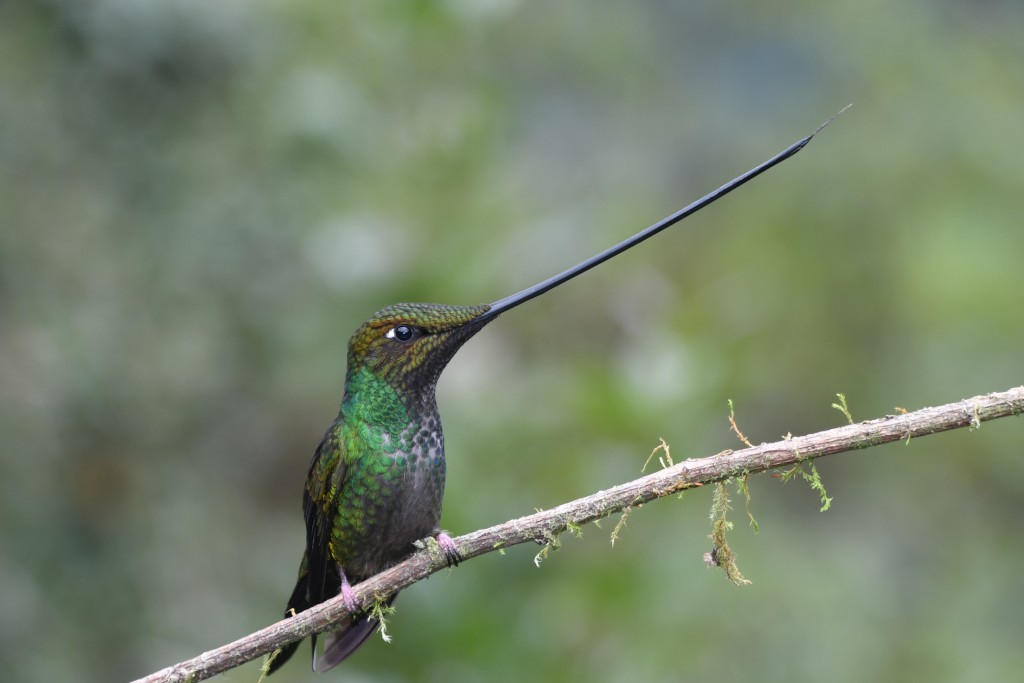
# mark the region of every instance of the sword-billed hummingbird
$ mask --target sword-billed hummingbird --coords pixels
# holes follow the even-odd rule
[[[350,612],[357,606],[351,586],[401,561],[413,552],[417,541],[433,536],[451,566],[461,559],[455,543],[439,527],[446,468],[442,429],[435,398],[435,388],[441,372],[461,346],[497,316],[571,279],[622,252],[706,206],[801,150],[821,128],[772,158],[670,216],[617,245],[545,281],[488,305],[458,306],[419,303],[391,305],[379,311],[357,329],[348,345],[346,380],[339,415],[325,433],[311,460],[303,497],[306,531],[306,548],[285,616],[290,616],[340,594]],[[320,672],[331,668],[353,653],[380,625],[365,611],[326,635],[323,650],[319,655],[313,635],[313,669]],[[291,657],[299,642],[284,646],[270,665],[271,674]]]

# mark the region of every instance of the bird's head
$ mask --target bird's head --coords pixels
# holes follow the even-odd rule
[[[350,379],[355,372],[365,369],[407,395],[431,396],[440,374],[461,346],[496,316],[488,314],[491,309],[489,305],[463,306],[417,303],[391,305],[380,310],[360,326],[350,340],[348,352],[348,374]]]

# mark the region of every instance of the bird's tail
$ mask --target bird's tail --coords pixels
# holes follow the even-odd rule
[[[380,621],[364,614],[344,624],[340,629],[324,634],[323,653],[317,654],[317,635],[312,636],[313,664],[314,671],[324,672],[339,664],[358,649],[380,626]],[[285,611],[285,617],[291,617],[313,606],[309,594],[309,584],[308,562],[305,554],[300,566],[299,575]],[[302,641],[296,641],[282,647],[272,661],[267,671],[268,675],[273,674],[291,658]],[[332,576],[333,581],[329,581],[331,594],[335,594],[339,591],[337,578]],[[391,606],[397,593],[388,599],[385,607]]]
[[[287,604],[284,616],[291,617],[311,607],[308,596],[308,580],[307,559],[304,554],[295,588]],[[290,659],[301,643],[300,640],[284,645],[273,659],[267,671],[268,675],[273,674]]]
[[[379,629],[381,624],[377,619],[364,614],[341,629],[324,634],[324,648],[322,653],[318,656],[314,646],[314,654],[313,669],[318,673],[322,673],[339,664],[353,653],[374,633]],[[387,600],[385,607],[389,607],[397,596],[397,592]]]

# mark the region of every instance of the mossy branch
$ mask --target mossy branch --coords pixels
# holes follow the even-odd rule
[[[814,458],[961,428],[977,429],[982,422],[1024,413],[1024,386],[1006,391],[980,396],[954,403],[848,425],[826,431],[678,463],[632,481],[550,509],[457,537],[454,542],[465,559],[519,544],[536,541],[548,543],[570,527],[588,523],[674,493],[775,468],[798,465]],[[274,651],[282,645],[328,629],[349,615],[339,596],[238,640],[139,679],[136,683],[201,681]],[[370,609],[383,598],[446,567],[442,554],[428,549],[418,551],[404,561],[354,587],[359,609]]]

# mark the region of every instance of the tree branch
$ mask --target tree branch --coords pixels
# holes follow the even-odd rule
[[[682,462],[637,479],[552,508],[453,539],[466,560],[502,548],[533,541],[551,543],[569,527],[585,524],[667,495],[735,477],[796,464],[819,457],[965,427],[976,429],[985,421],[1024,413],[1024,385],[1007,391],[979,396],[955,403],[849,425],[822,432]],[[201,681],[266,654],[290,642],[327,630],[349,615],[339,596],[222,647],[141,678],[136,683]],[[353,588],[361,609],[446,567],[444,556],[434,544]]]

